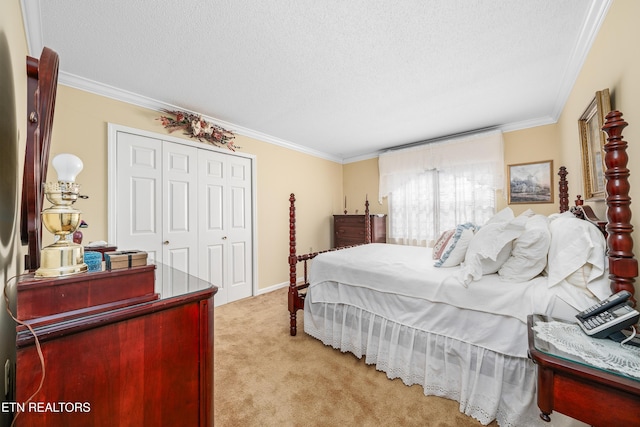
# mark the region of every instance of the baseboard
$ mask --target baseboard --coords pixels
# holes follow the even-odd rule
[[[273,285],[265,288],[261,288],[256,291],[256,296],[259,295],[268,293],[289,286],[289,282],[285,282],[281,282],[283,283]]]

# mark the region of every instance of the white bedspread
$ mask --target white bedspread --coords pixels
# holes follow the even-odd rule
[[[504,281],[497,275],[486,275],[481,280],[472,282],[466,289],[456,278],[458,267],[444,268],[433,267],[432,252],[430,248],[385,244],[371,244],[322,254],[314,259],[309,278],[310,286],[315,287],[324,282],[334,282],[366,288],[379,292],[396,294],[451,305],[460,308],[513,317],[525,323],[527,315],[533,313],[546,313],[556,292],[547,288],[546,278],[540,277],[528,282],[512,283]]]
[[[311,303],[346,304],[409,327],[449,337],[511,356],[527,357],[527,315],[535,313],[571,320],[577,312],[596,302],[566,282],[548,289],[546,277],[538,277],[531,281],[519,283],[504,281],[497,274],[487,275],[465,287],[457,279],[458,267],[444,268],[434,267],[430,248],[385,244],[370,244],[321,254],[314,259],[310,269],[308,299]]]
[[[555,315],[561,311],[567,320],[579,310],[593,304],[593,300],[565,282],[548,289],[546,277],[539,277],[526,283],[509,283],[494,274],[470,283],[466,288],[457,280],[459,267],[434,268],[431,250],[427,248],[385,244],[371,244],[321,254],[314,258],[310,269],[309,286],[305,300],[304,331],[327,345],[353,354],[387,373],[388,378],[401,378],[406,385],[421,384],[426,395],[436,395],[460,401],[460,411],[487,425],[495,418],[500,426],[539,426],[544,424],[537,415],[535,366],[527,357],[527,315],[534,313]]]

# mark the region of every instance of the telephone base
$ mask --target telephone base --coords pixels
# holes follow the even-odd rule
[[[616,342],[622,343],[621,342],[627,339],[631,336],[631,332],[624,330],[626,331],[618,331],[608,336],[608,338]],[[633,346],[640,347],[640,336],[637,335],[625,343],[625,345],[629,345]]]

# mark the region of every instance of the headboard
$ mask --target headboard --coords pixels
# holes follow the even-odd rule
[[[42,237],[42,225],[40,214],[42,210],[44,198],[44,184],[46,180],[49,157],[49,151],[54,112],[58,78],[59,56],[55,51],[45,47],[42,52],[40,59],[28,57],[26,61],[27,81],[27,132],[22,193],[21,220],[21,240],[23,245],[28,245],[28,251],[25,257],[25,270],[34,271],[40,266],[40,253]]]

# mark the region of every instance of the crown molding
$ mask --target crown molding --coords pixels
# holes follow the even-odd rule
[[[557,123],[557,118],[550,116],[545,116],[536,118],[524,120],[519,122],[510,123],[497,127],[503,132],[510,132],[515,131],[522,130],[535,127],[548,125]]]
[[[585,62],[589,52],[602,24],[605,19],[613,0],[607,0],[603,1],[593,1],[573,51],[568,65],[560,79],[562,84],[558,91],[554,109],[551,114],[554,119],[554,122],[558,120],[561,114]]]
[[[38,57],[43,48],[43,42],[42,29],[40,15],[40,6],[39,1],[21,0],[21,6],[28,52],[31,57]]]
[[[189,111],[195,114],[202,114],[181,107],[143,96],[114,87],[86,79],[64,72],[59,72],[59,83],[67,86],[141,107],[161,112],[164,110],[180,110]],[[343,159],[339,157],[323,152],[311,149],[280,138],[279,138],[210,116],[202,115],[204,119],[232,131],[236,134],[241,135],[313,156],[339,163],[343,163]]]
[[[374,152],[373,152],[357,156],[356,156],[345,158],[342,161],[343,164],[355,163],[356,162],[367,160],[375,158],[378,158],[379,156],[383,151],[384,150],[379,150]]]

